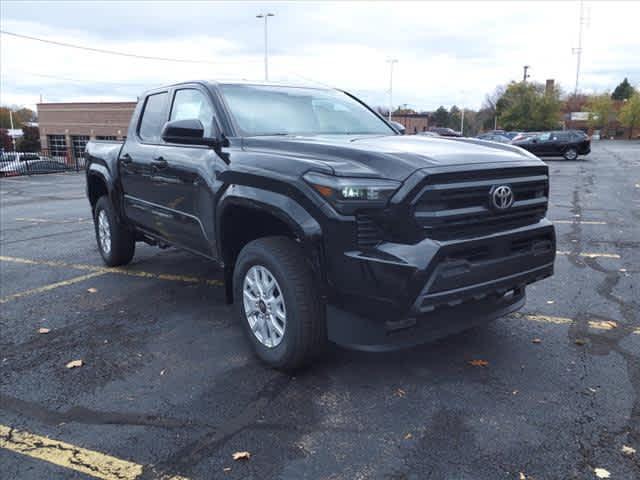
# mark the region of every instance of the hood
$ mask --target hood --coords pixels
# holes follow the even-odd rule
[[[402,181],[417,170],[430,167],[457,166],[468,164],[507,162],[516,162],[529,163],[538,159],[525,150],[509,145],[467,138],[455,139],[411,135],[413,136],[395,135],[387,136],[369,135],[363,136],[335,135],[295,136],[274,136],[248,137],[243,140],[243,147],[247,150],[254,150],[318,161],[333,169],[335,176],[350,176],[378,177]]]

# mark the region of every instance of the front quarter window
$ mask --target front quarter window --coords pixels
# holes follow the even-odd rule
[[[281,134],[300,135],[331,134],[374,134],[393,135],[397,133],[380,118],[360,103],[342,92],[312,88],[251,85],[223,84],[221,89],[233,117],[242,134],[248,136],[275,135]]]

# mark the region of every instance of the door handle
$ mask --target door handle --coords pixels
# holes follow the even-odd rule
[[[120,157],[121,162],[125,164],[129,164],[132,163],[133,160],[131,156],[127,153]]]
[[[151,164],[154,167],[158,169],[166,168],[168,166],[168,162],[161,156],[152,159]]]

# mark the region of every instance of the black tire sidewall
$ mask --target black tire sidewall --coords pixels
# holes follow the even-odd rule
[[[233,281],[234,301],[237,317],[241,322],[244,330],[258,356],[264,361],[275,368],[286,367],[295,354],[295,350],[301,326],[300,313],[293,290],[296,286],[290,281],[291,271],[285,266],[280,263],[268,249],[257,243],[253,242],[245,247],[238,258],[238,262],[234,271]],[[276,347],[270,348],[265,346],[255,337],[249,325],[244,308],[243,289],[245,275],[252,266],[260,265],[268,269],[276,279],[284,297],[286,312],[286,323],[284,336],[281,341]],[[299,248],[292,240],[290,245],[294,248]]]
[[[102,196],[96,203],[94,211],[94,226],[98,248],[101,255],[106,265],[112,267],[129,263],[135,251],[135,241],[132,233],[126,229],[126,227],[118,221],[108,197]],[[108,254],[103,251],[99,238],[99,234],[98,217],[101,210],[105,212],[109,223],[111,238],[111,248]]]
[[[565,159],[570,160],[576,160],[578,156],[577,150],[574,148],[568,148],[564,153],[563,155]],[[571,151],[574,154],[571,156],[569,155]]]

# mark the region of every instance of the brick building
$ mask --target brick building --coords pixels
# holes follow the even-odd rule
[[[429,120],[430,114],[426,113],[400,113],[398,114],[393,114],[390,120],[400,123],[405,126],[406,134],[414,134],[420,132],[427,131],[429,127]]]
[[[89,139],[120,140],[126,137],[129,122],[136,105],[136,102],[112,102],[108,103],[41,103],[37,105],[39,129],[42,148],[48,150],[52,156],[66,156],[69,151],[77,158],[83,155],[85,146]]]

